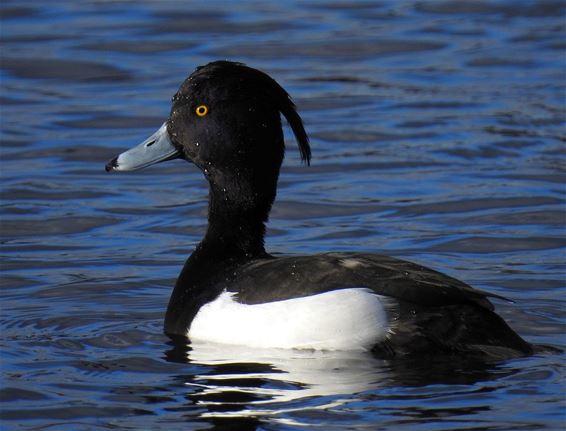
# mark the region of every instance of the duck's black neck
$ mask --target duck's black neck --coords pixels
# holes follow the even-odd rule
[[[264,181],[259,188],[247,177],[234,176],[230,177],[223,175],[219,179],[209,175],[210,188],[209,201],[208,228],[204,238],[186,262],[178,278],[170,300],[165,320],[165,331],[169,334],[186,335],[186,331],[199,308],[216,297],[221,291],[239,266],[254,259],[271,257],[265,252],[264,245],[265,225],[274,199],[277,177],[273,178],[271,183]]]
[[[248,181],[233,178],[217,183],[211,181],[210,188],[208,218],[208,228],[204,238],[196,252],[214,256],[217,260],[223,258],[234,259],[247,259],[257,257],[265,254],[264,244],[265,226],[275,194],[275,190],[269,195],[261,194],[252,188]]]

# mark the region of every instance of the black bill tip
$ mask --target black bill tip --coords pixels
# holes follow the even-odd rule
[[[115,169],[118,165],[117,161],[118,157],[115,157],[106,164],[105,168],[106,172],[109,172]]]

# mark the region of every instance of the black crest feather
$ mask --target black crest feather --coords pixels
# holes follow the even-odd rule
[[[301,156],[301,160],[310,166],[311,152],[308,136],[304,128],[302,120],[298,113],[297,113],[295,105],[287,95],[287,104],[282,106],[280,110],[287,120],[292,129],[298,144]]]

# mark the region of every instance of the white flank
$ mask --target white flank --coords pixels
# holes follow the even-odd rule
[[[386,299],[365,288],[350,288],[327,292],[311,296],[261,304],[247,305],[236,302],[233,297],[236,294],[225,291],[213,301],[204,305],[198,312],[189,329],[188,336],[191,341],[200,341],[265,348],[284,348],[330,350],[368,350],[377,342],[385,338],[389,325],[384,304]]]

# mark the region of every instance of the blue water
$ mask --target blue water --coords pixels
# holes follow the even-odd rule
[[[162,319],[175,277],[205,229],[207,188],[199,171],[179,160],[126,175],[106,175],[103,164],[114,155],[146,138],[168,115],[170,98],[193,67],[217,59],[237,60],[269,72],[292,94],[304,119],[314,147],[312,167],[301,166],[292,135],[287,129],[287,154],[269,227],[268,250],[282,254],[345,250],[382,252],[424,264],[494,293],[514,299],[516,303],[497,302],[497,310],[527,341],[565,348],[565,136],[566,38],[563,1],[355,1],[341,2],[305,1],[181,1],[165,0],[80,1],[4,0],[1,4],[1,213],[1,428],[7,430],[210,429],[225,430],[346,430],[407,429],[557,430],[566,427],[564,354],[550,354],[485,365],[468,361],[380,361],[363,354],[261,351],[204,345],[175,346],[162,333]]]

